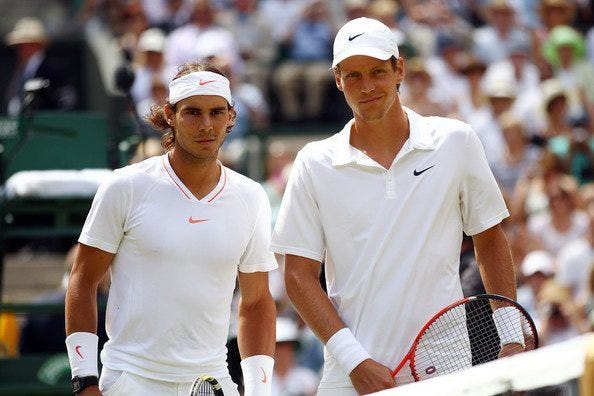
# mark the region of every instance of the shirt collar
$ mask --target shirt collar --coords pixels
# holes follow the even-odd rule
[[[409,137],[405,143],[405,147],[410,147],[411,149],[428,150],[435,150],[434,132],[434,128],[428,123],[426,118],[421,116],[407,107],[403,107],[407,114],[410,127],[410,133]],[[332,166],[341,166],[353,163],[358,163],[364,157],[361,152],[350,145],[350,137],[351,129],[355,119],[351,119],[336,136],[337,143],[332,160]]]

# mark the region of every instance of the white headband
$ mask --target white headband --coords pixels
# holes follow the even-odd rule
[[[224,97],[230,106],[234,105],[230,89],[230,83],[228,79],[220,74],[208,71],[198,71],[180,77],[171,81],[169,85],[169,101],[173,106],[178,102],[191,96],[200,95],[212,95]]]

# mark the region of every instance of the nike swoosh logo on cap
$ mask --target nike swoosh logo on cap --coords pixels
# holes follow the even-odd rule
[[[364,33],[365,32],[361,33],[351,36],[348,37],[348,40],[351,41],[360,36],[364,34]]]
[[[200,80],[199,83],[199,85],[205,85],[216,81],[214,80]]]
[[[417,171],[416,168],[413,172],[414,176],[418,176],[428,170],[435,166],[436,165],[431,165],[433,166],[430,166],[426,168],[419,171]]]

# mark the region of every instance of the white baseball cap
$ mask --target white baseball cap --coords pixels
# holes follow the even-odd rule
[[[538,272],[539,272],[546,276],[550,276],[554,275],[555,271],[554,266],[554,259],[552,255],[546,251],[542,250],[536,250],[528,253],[522,261],[521,266],[521,271],[524,276],[530,276]]]
[[[141,33],[140,37],[139,35],[138,46],[139,50],[143,51],[162,52],[164,48],[166,41],[166,35],[161,29],[157,28],[149,28]]]
[[[375,19],[365,17],[361,17],[352,20],[343,25],[335,37],[333,48],[333,69],[339,63],[345,59],[352,56],[359,55],[367,56],[383,60],[387,60],[393,56],[399,58],[399,52],[397,44],[397,38],[390,28],[381,22]]]
[[[297,324],[293,319],[286,317],[278,316],[276,322],[276,342],[299,342],[299,330]]]

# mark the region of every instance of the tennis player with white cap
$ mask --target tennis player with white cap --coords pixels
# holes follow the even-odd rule
[[[285,281],[288,295],[302,317],[325,345],[325,365],[318,396],[367,394],[413,380],[409,372],[393,380],[391,372],[405,355],[421,326],[438,310],[463,296],[458,271],[463,232],[473,237],[484,283],[488,292],[516,298],[515,277],[508,243],[500,224],[509,214],[498,186],[487,164],[481,143],[470,126],[460,121],[438,117],[423,117],[400,104],[399,88],[405,76],[405,63],[399,53],[395,37],[388,27],[376,20],[363,17],[348,22],[338,31],[334,43],[333,71],[337,88],[342,92],[354,116],[340,132],[324,140],[307,144],[297,155],[281,206],[272,239],[272,250],[285,256]],[[322,261],[325,265],[327,295],[318,281]],[[505,344],[500,355],[510,354],[511,345]],[[497,316],[510,311],[499,307]]]
[[[228,79],[214,66],[195,63],[182,65],[170,84],[168,101],[163,107],[154,105],[148,118],[155,127],[164,130],[162,144],[166,153],[114,171],[113,177],[99,188],[79,238],[80,247],[70,278],[66,300],[66,343],[72,371],[74,392],[84,395],[189,395],[193,380],[202,375],[214,376],[222,386],[225,395],[240,395],[228,372],[226,346],[233,292],[238,279],[241,294],[238,343],[242,359],[245,396],[271,395],[270,379],[273,372],[276,308],[268,287],[268,272],[278,267],[269,249],[271,216],[270,202],[260,184],[223,166],[217,159],[218,152],[235,121],[235,112]],[[96,325],[97,321],[96,292],[98,282],[109,269],[111,278],[106,324],[109,339],[101,353],[102,371],[98,382]]]

